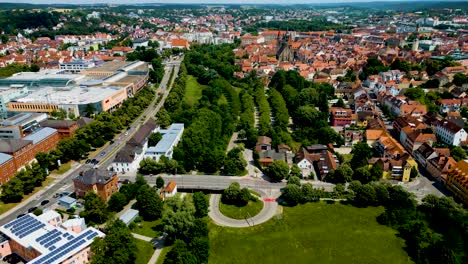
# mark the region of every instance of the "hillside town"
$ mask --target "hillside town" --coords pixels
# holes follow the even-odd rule
[[[250,246],[262,226],[273,232],[301,207],[307,215],[331,208],[351,218],[360,210],[373,210],[372,225],[399,232],[407,247],[395,247],[381,263],[395,263],[395,256],[418,263],[462,263],[467,260],[466,207],[468,203],[468,82],[468,6],[465,2],[418,4],[405,3],[400,6],[382,3],[320,6],[188,5],[60,5],[0,4],[0,239],[1,263],[218,263],[241,251],[243,240]],[[277,237],[269,237],[273,243],[258,253],[249,249],[246,254],[258,263],[282,263],[288,255],[280,249],[276,260],[264,256],[275,255]],[[326,263],[307,252],[300,230],[290,227],[301,252],[289,261]],[[351,263],[369,262],[372,256],[362,252],[364,247],[351,249],[351,254],[363,256]],[[249,236],[227,234],[224,226],[253,230]],[[318,222],[304,228],[308,236],[320,231]],[[376,244],[383,253],[389,245],[372,236]],[[346,253],[337,253],[328,263],[338,263]],[[235,256],[232,263],[252,263]],[[335,245],[324,245],[325,250],[339,251]],[[125,254],[116,254],[117,248],[130,248]],[[224,243],[234,250],[227,253]],[[345,244],[356,238],[347,236]],[[423,239],[417,234],[428,233]]]

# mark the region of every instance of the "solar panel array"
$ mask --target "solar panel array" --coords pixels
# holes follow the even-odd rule
[[[9,223],[4,226],[7,229],[11,227],[10,231],[15,235],[20,238],[22,238],[29,234],[30,234],[36,231],[41,228],[45,227],[45,224],[40,221],[29,215],[25,215],[25,216],[19,218]]]
[[[50,264],[54,263],[59,259],[63,257],[73,250],[82,245],[88,241],[92,239],[98,235],[98,233],[92,230],[89,230],[81,234],[77,237],[66,243],[57,249],[55,249],[49,253],[41,257],[36,261],[33,261],[33,263],[40,264]]]

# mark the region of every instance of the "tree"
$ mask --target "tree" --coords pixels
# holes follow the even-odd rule
[[[43,210],[39,208],[36,208],[33,212],[34,215],[38,216],[42,214],[43,212]]]
[[[109,216],[107,209],[106,203],[103,198],[102,198],[94,192],[90,190],[84,197],[84,208],[85,210],[80,213],[80,216],[84,217],[87,223],[91,225],[100,224],[106,222]]]
[[[302,172],[300,168],[299,168],[297,164],[294,164],[291,166],[291,170],[289,174],[289,177],[293,177],[294,176],[299,178],[303,178]]]
[[[0,198],[4,203],[14,203],[19,202],[22,200],[23,196],[23,182],[18,178],[17,177],[13,177],[10,181],[2,186],[2,192]]]
[[[162,138],[162,134],[159,132],[155,132],[157,133],[151,133],[148,139],[148,147],[156,146],[156,145]]]
[[[372,179],[372,181],[376,181],[382,178],[383,174],[383,169],[378,165],[375,164],[371,167],[370,171]]]
[[[466,152],[460,147],[459,146],[452,148],[450,151],[451,156],[457,161],[459,161],[466,158],[467,157]]]
[[[140,189],[137,195],[137,201],[136,205],[140,213],[140,217],[141,215],[145,221],[152,221],[157,219],[161,217],[163,208],[163,202],[161,198],[155,189],[148,186],[149,185],[143,185]]]
[[[188,248],[187,245],[184,241],[177,239],[175,241],[171,251],[168,252],[165,259],[164,260],[164,264],[193,264],[198,263],[196,258]]]
[[[116,212],[120,212],[125,206],[128,203],[127,198],[124,193],[116,192],[110,196],[108,203],[108,209],[111,211]]]
[[[98,237],[94,240],[91,246],[91,250],[93,253],[91,259],[91,264],[104,264],[111,263],[120,264],[135,263],[138,251],[135,241],[135,239],[131,233],[130,229],[120,220],[114,220],[107,228],[107,235],[103,238]]]
[[[468,75],[461,73],[456,73],[453,78],[453,84],[458,85],[456,86],[461,86],[468,83]]]
[[[415,166],[411,168],[410,177],[412,179],[416,178],[419,174],[419,173],[416,167]]]
[[[97,111],[97,110],[93,104],[89,103],[90,104],[87,104],[84,110],[84,113],[85,111],[87,117],[89,117],[96,113]]]
[[[159,175],[156,179],[156,187],[159,189],[163,188],[165,184],[165,183],[164,179],[160,176]]]
[[[345,107],[345,106],[344,102],[342,98],[339,98],[336,104],[334,105],[337,107]]]
[[[200,218],[204,217],[208,215],[208,201],[205,195],[201,192],[196,192],[193,196],[193,201],[195,208],[195,217]]]
[[[286,178],[289,174],[289,167],[287,163],[285,161],[281,160],[274,160],[267,169],[267,173],[266,174],[274,181],[281,181],[281,180]]]
[[[292,206],[296,205],[302,201],[303,197],[302,192],[300,186],[299,186],[295,184],[287,184],[283,191],[282,197],[287,204],[291,206]]]
[[[353,176],[353,180],[357,180],[364,184],[369,182],[372,181],[372,176],[370,171],[367,166],[362,166],[364,167],[357,168],[354,172]]]
[[[423,89],[418,87],[416,88],[411,88],[406,91],[405,94],[409,99],[414,100],[418,100],[424,97],[425,95],[425,93]]]
[[[364,166],[368,164],[368,159],[372,157],[372,149],[367,143],[363,142],[359,142],[353,146],[352,152],[353,156],[350,162],[350,165],[352,169],[356,169],[360,167]]]
[[[291,176],[288,181],[288,184],[293,184],[299,186],[301,186],[300,178],[296,176]]]
[[[350,182],[352,179],[353,171],[350,166],[346,164],[342,164],[342,165],[338,167],[335,171],[331,171],[326,175],[325,180],[325,181],[333,183],[341,183]]]

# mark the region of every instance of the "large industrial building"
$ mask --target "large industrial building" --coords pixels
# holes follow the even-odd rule
[[[96,113],[113,110],[119,107],[125,100],[138,92],[148,82],[148,64],[140,61],[128,62],[113,61],[104,63],[94,68],[82,70],[80,74],[67,74],[65,70],[50,70],[39,72],[22,72],[8,78],[0,79],[0,91],[6,95],[2,97],[0,108],[5,108],[10,112],[25,112],[48,113],[62,109],[70,115],[78,116],[86,114],[91,109]],[[9,91],[17,91],[11,96],[6,96]],[[18,89],[23,89],[19,95]]]

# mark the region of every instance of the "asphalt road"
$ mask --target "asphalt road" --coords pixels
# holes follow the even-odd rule
[[[219,209],[219,204],[221,196],[220,194],[212,194],[210,197],[209,216],[216,224],[224,226],[240,228],[243,227],[248,227],[261,224],[267,221],[275,215],[277,211],[278,204],[276,200],[266,201],[263,199],[268,198],[277,198],[281,192],[277,191],[272,196],[266,193],[261,190],[256,189],[255,191],[259,193],[264,204],[262,210],[256,215],[252,217],[242,220],[229,218],[222,214]]]
[[[165,73],[157,92],[161,91],[163,96],[157,105],[157,95],[148,107],[132,124],[129,129],[116,136],[113,144],[109,144],[93,155],[88,158],[99,160],[97,167],[102,168],[108,168],[118,150],[120,150],[139,128],[145,122],[156,114],[163,105],[166,98],[170,91],[171,84],[168,84],[172,69],[175,71],[173,77],[174,80],[177,76],[183,57],[176,61],[172,61],[171,64],[165,67]],[[4,225],[14,219],[20,214],[26,213],[29,208],[37,206],[44,200],[49,200],[50,202],[45,206],[49,206],[58,200],[52,197],[56,192],[68,191],[72,191],[72,179],[76,177],[79,173],[94,167],[92,164],[81,164],[67,172],[67,175],[47,186],[37,194],[34,195],[35,199],[29,199],[28,202],[23,202],[11,210],[5,213],[0,216],[0,225]]]
[[[269,190],[273,191],[282,189],[286,186],[286,182],[270,182],[263,179],[260,179],[248,177],[224,176],[205,175],[161,175],[166,183],[170,181],[176,181],[178,188],[189,189],[218,190],[223,190],[229,186],[232,182],[239,182],[241,187],[247,187],[253,189]],[[316,182],[310,182],[315,188],[324,188],[327,190],[333,190],[334,185],[332,184],[318,181]],[[145,178],[149,184],[155,184],[157,176],[145,176]],[[118,179],[134,181],[135,177],[134,175],[128,176],[129,175],[124,176],[120,175]]]

